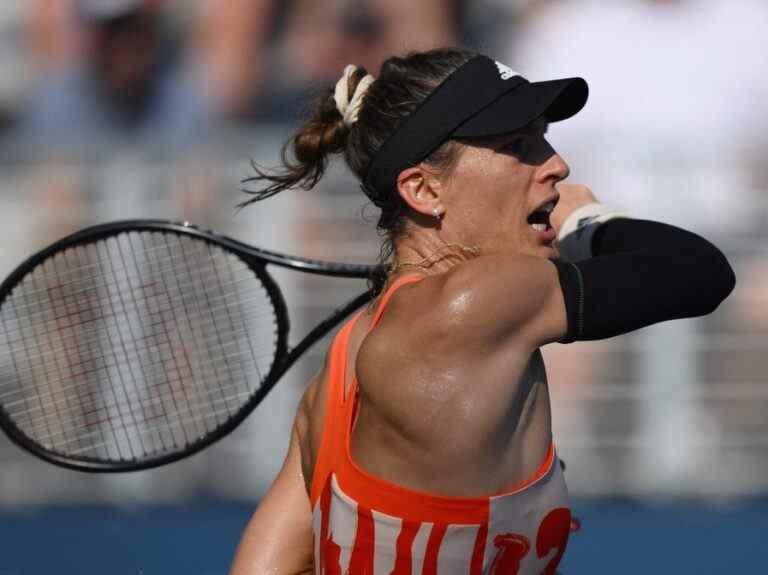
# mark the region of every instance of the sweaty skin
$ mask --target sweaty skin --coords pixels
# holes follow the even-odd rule
[[[564,337],[567,327],[565,306],[556,268],[548,259],[557,256],[557,244],[529,226],[528,215],[547,201],[564,200],[549,217],[554,231],[575,208],[597,200],[586,187],[560,185],[570,170],[544,139],[546,124],[538,121],[517,133],[482,141],[465,142],[451,170],[440,174],[424,164],[402,171],[397,189],[410,210],[406,229],[396,244],[396,262],[418,262],[442,253],[428,268],[402,266],[396,275],[418,273],[424,280],[403,286],[394,294],[377,328],[368,334],[376,302],[366,310],[351,332],[347,361],[347,389],[356,373],[359,387],[359,415],[351,437],[352,458],[363,470],[405,487],[444,496],[487,496],[531,477],[543,462],[551,440],[550,402],[545,369],[539,347]],[[308,387],[297,411],[291,444],[283,469],[251,520],[240,543],[230,575],[307,573],[312,571],[312,516],[308,497],[323,429],[328,378],[324,368]],[[481,254],[473,257],[466,250],[444,250],[447,244],[470,246]],[[265,543],[264,534],[281,532]],[[283,527],[274,524],[277,514]]]
[[[542,463],[549,445],[550,412],[545,369],[539,350],[519,355],[498,349],[496,353],[488,354],[482,339],[466,341],[450,337],[450,332],[474,331],[461,309],[443,318],[432,312],[424,313],[426,300],[436,297],[444,282],[429,280],[433,285],[406,285],[393,297],[381,322],[373,333],[365,337],[372,314],[366,313],[355,326],[350,341],[347,388],[356,369],[360,387],[359,417],[351,438],[352,457],[357,464],[374,475],[413,489],[447,496],[479,496],[492,494],[530,477]],[[308,433],[300,439],[304,476],[308,491],[319,446],[324,418],[326,376],[322,372],[316,381],[317,391],[307,396]],[[403,324],[411,325],[410,333],[403,334]],[[420,324],[428,324],[427,329],[418,329]],[[466,307],[469,303],[459,302],[458,307]]]
[[[496,493],[531,476],[543,461],[551,439],[551,415],[546,373],[539,347],[543,342],[520,336],[514,317],[505,320],[504,309],[546,292],[556,304],[549,307],[552,341],[565,331],[565,313],[553,266],[545,260],[556,255],[554,242],[542,242],[526,220],[531,211],[552,196],[567,195],[566,210],[556,208],[550,222],[559,224],[575,208],[597,200],[584,186],[555,186],[568,175],[568,167],[543,138],[547,125],[540,122],[518,133],[467,146],[446,180],[427,182],[435,177],[417,168],[413,180],[401,185],[401,191],[428,215],[434,210],[431,200],[444,215],[434,234],[407,234],[397,248],[399,260],[420,261],[444,241],[479,246],[482,255],[456,266],[454,260],[441,260],[427,270],[403,268],[402,274],[428,275],[423,281],[402,287],[393,297],[377,329],[367,335],[375,302],[357,323],[351,335],[346,386],[356,372],[360,389],[359,416],[351,437],[352,457],[357,464],[374,475],[413,489],[448,496],[482,496]],[[321,373],[301,406],[306,413],[307,430],[300,441],[304,479],[309,489],[324,422],[325,373]],[[521,287],[538,293],[517,293],[503,275],[518,276],[535,271],[542,275]],[[535,312],[536,301],[527,303]]]

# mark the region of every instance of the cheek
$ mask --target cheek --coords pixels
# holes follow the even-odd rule
[[[478,226],[478,229],[496,233],[506,231],[513,227],[519,227],[520,222],[525,220],[526,208],[525,203],[526,191],[530,178],[514,158],[491,153],[486,150],[479,152],[472,151],[463,155],[450,180],[450,187],[454,197],[453,207],[461,213],[465,224]]]

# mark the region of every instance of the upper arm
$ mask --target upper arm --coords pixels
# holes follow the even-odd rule
[[[241,540],[229,575],[259,575],[265,573],[280,575],[311,573],[313,569],[312,513],[302,470],[299,431],[303,411],[300,406],[294,425],[286,458],[278,475],[249,522]]]
[[[568,325],[565,300],[556,267],[550,260],[539,257],[518,255],[512,256],[494,255],[476,259],[463,266],[458,267],[445,284],[444,311],[448,313],[454,323],[470,328],[474,335],[484,334],[494,342],[505,343],[511,340],[531,349],[562,339],[567,332]]]

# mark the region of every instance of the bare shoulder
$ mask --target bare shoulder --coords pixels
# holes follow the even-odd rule
[[[444,274],[430,276],[417,283],[404,285],[393,295],[379,324],[364,340],[357,357],[356,370],[361,391],[370,408],[367,412],[361,410],[361,421],[375,413],[379,417],[370,429],[396,429],[395,437],[406,438],[422,447],[443,445],[449,421],[462,422],[463,438],[454,445],[466,445],[467,437],[481,438],[510,412],[509,404],[517,397],[517,386],[539,341],[562,336],[565,332],[564,302],[560,301],[560,309],[548,303],[555,287],[562,301],[556,267],[547,259],[521,256],[482,256],[456,267]],[[364,441],[365,426],[359,426],[358,439]],[[475,393],[479,384],[483,386],[484,394]]]
[[[392,359],[407,350],[422,349],[429,341],[429,348],[436,352],[472,353],[481,347],[484,352],[490,351],[489,346],[521,342],[530,351],[549,341],[555,341],[564,335],[566,329],[565,306],[559,285],[556,267],[546,258],[522,255],[490,255],[476,258],[457,266],[446,273],[428,277],[419,282],[402,286],[392,297],[377,329],[363,343],[358,360],[375,357]],[[379,369],[381,361],[371,362]]]
[[[526,255],[490,255],[476,258],[457,267],[440,277],[440,281],[433,289],[429,324],[451,336],[476,341],[480,344],[507,343],[514,339],[532,350],[546,343],[560,339],[566,332],[567,325],[564,299],[559,284],[557,269],[549,259]]]

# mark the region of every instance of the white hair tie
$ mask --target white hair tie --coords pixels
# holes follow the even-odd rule
[[[357,69],[355,65],[349,65],[344,68],[344,73],[337,83],[334,92],[334,98],[337,108],[342,116],[345,125],[350,126],[356,122],[363,98],[368,89],[375,79],[369,74],[360,80],[351,99],[349,99],[349,87],[352,76]]]

